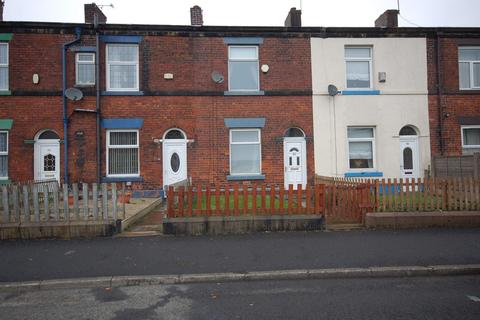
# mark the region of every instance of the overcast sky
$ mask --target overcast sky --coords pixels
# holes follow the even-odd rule
[[[96,0],[97,5],[113,3],[114,8],[104,7],[103,12],[107,15],[109,23],[146,24],[163,24],[186,25],[190,24],[189,8],[196,4],[202,7],[205,25],[260,26],[282,26],[290,7],[299,7],[302,2],[302,26],[373,26],[374,20],[387,9],[397,9],[397,0],[210,0]],[[480,0],[400,0],[401,16],[408,20],[399,18],[399,26],[413,26],[418,25],[424,27],[437,26],[480,27]],[[84,0],[5,0],[4,21],[11,21],[83,22],[84,17],[83,4],[93,2]]]

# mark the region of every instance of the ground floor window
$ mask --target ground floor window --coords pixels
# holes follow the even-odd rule
[[[471,126],[462,126],[461,130],[462,138],[462,148],[464,149],[464,153],[468,153],[467,154],[475,152],[479,150],[480,150],[480,125],[473,125]]]
[[[8,179],[8,131],[0,131],[0,179]]]
[[[232,129],[230,132],[230,171],[231,175],[248,175],[261,174],[261,134],[260,129]]]
[[[127,176],[139,176],[139,147],[138,130],[107,130],[107,176],[113,177],[118,176],[124,177]]]
[[[347,132],[348,139],[349,159],[349,169],[370,169],[374,168],[374,127],[348,127]]]

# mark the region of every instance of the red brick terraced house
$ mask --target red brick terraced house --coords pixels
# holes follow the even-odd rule
[[[430,131],[432,156],[452,156],[467,155],[480,151],[480,28],[439,28],[432,31],[427,40]]]
[[[110,25],[97,6],[86,4],[86,24],[19,22],[0,22],[0,178],[4,181],[20,181],[55,178],[62,182],[131,182],[136,189],[157,189],[187,180],[194,184],[239,182],[246,183],[304,184],[314,179],[310,42],[309,35],[299,28],[300,11],[292,10],[287,18],[286,27],[203,27],[200,7],[192,7],[192,26],[134,25]]]

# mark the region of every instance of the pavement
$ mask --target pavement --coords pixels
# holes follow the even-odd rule
[[[100,238],[80,240],[56,240],[6,241],[0,242],[0,250],[2,257],[0,264],[0,282],[19,282],[102,277],[111,281],[115,277],[170,275],[177,278],[182,275],[214,274],[218,273],[241,274],[256,272],[300,271],[332,269],[386,267],[401,267],[424,268],[431,270],[432,266],[458,265],[471,266],[480,264],[480,229],[427,229],[422,230],[380,231],[317,232],[261,233],[244,235],[183,237],[164,236],[131,238]]]
[[[457,276],[455,277],[423,277],[360,279],[331,279],[302,281],[298,280],[212,283],[169,285],[136,286],[116,288],[83,288],[30,291],[0,292],[0,314],[2,319],[16,320],[25,319],[41,320],[60,319],[106,319],[110,320],[155,319],[209,320],[224,319],[303,319],[339,319],[346,320],[350,319],[443,320],[451,319],[474,320],[480,319],[480,276]]]

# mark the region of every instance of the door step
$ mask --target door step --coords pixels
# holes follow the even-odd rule
[[[326,224],[325,229],[328,231],[344,231],[357,230],[361,230],[365,228],[363,224]]]
[[[155,236],[159,236],[163,235],[163,233],[159,231],[155,231],[151,230],[152,231],[126,231],[121,233],[117,235],[114,236],[117,237],[140,237]]]

